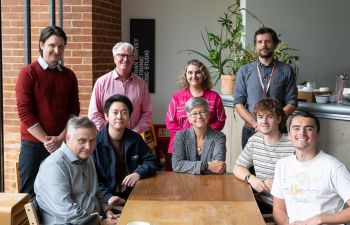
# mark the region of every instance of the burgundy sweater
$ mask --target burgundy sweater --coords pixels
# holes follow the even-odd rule
[[[37,123],[40,123],[46,133],[50,136],[56,136],[60,134],[65,127],[70,114],[79,115],[80,111],[80,106],[78,92],[78,84],[77,79],[73,71],[61,65],[62,71],[60,71],[56,68],[43,70],[37,60],[21,70],[18,77],[15,88],[16,92],[17,108],[20,120],[20,125],[21,139],[34,142],[38,142],[40,141],[30,134],[27,129]]]

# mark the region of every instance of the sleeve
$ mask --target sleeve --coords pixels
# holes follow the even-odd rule
[[[271,194],[276,197],[281,199],[285,199],[284,198],[282,190],[282,184],[281,186],[282,179],[281,175],[282,171],[282,164],[281,160],[278,160],[275,169],[275,171],[273,183],[271,190]]]
[[[28,72],[28,67],[22,69],[18,77],[15,88],[16,92],[17,109],[20,121],[28,128],[39,122],[36,113],[34,109],[34,106],[36,103],[34,99],[34,88],[35,84],[34,82],[33,75]]]
[[[247,100],[247,90],[246,85],[243,78],[244,73],[243,71],[244,67],[243,67],[238,71],[236,80],[235,81],[234,95],[234,99],[233,103],[234,105],[238,104],[242,104],[245,105]]]
[[[215,160],[221,161],[225,161],[226,157],[226,150],[227,152],[226,145],[226,137],[222,132],[218,132],[218,135],[216,136],[214,141],[215,145],[213,153],[213,156],[212,161]]]
[[[141,108],[141,118],[133,129],[135,132],[140,133],[144,132],[146,130],[151,126],[152,122],[152,104],[150,95],[146,84],[142,79],[141,87],[142,85],[143,92]]]
[[[293,66],[288,65],[288,72],[289,76],[286,76],[285,90],[284,105],[289,104],[297,106],[298,104],[297,96],[298,92],[296,82],[296,76],[293,68],[291,67]]]
[[[70,109],[71,107],[70,114],[72,115],[79,116],[80,112],[80,108],[79,95],[78,83],[77,78],[73,71],[71,71],[73,75],[71,76],[73,77],[72,80],[73,85],[72,86],[73,88],[71,96],[72,101],[69,103],[71,104]]]
[[[332,173],[330,177],[334,186],[335,190],[344,201],[344,202],[348,202],[346,201],[350,200],[350,188],[349,190],[350,184],[350,174],[345,165],[341,164],[338,168],[332,171]]]
[[[37,199],[40,207],[41,207],[48,211],[48,213],[57,217],[64,218],[65,221],[75,224],[79,224],[80,221],[84,220],[90,213],[88,212],[75,202],[73,200],[71,197],[71,185],[69,182],[69,177],[67,177],[68,172],[58,163],[55,163],[45,167],[45,181],[40,182],[45,183],[45,187],[39,186],[40,191],[37,195]],[[43,180],[43,177],[38,178]]]
[[[97,166],[101,164],[99,161],[97,153],[98,153],[98,150],[95,148],[94,152],[93,150],[92,158],[94,162],[98,179],[98,188],[100,195],[102,195],[105,201],[108,201],[113,195],[108,187],[107,182],[103,182],[105,181],[105,179],[101,174],[100,170],[100,166]],[[104,169],[103,167],[102,169]]]
[[[177,132],[175,138],[174,146],[173,148],[174,150],[172,158],[172,167],[174,172],[180,172],[194,174],[200,174],[201,172],[201,166],[202,162],[200,161],[190,161],[190,160],[186,158],[186,147],[187,149],[186,142],[186,138],[187,138],[184,132]]]
[[[169,104],[168,110],[166,114],[166,127],[172,135],[175,135],[176,132],[183,129],[179,124],[176,115],[177,115],[177,111],[178,101],[176,95],[173,95],[173,96]]]
[[[101,90],[101,84],[99,80],[97,80],[93,89],[93,90],[90,101],[88,112],[88,116],[95,124],[98,130],[101,130],[105,124],[106,122],[105,118],[104,117],[103,107],[104,101],[103,103],[103,98]]]
[[[140,166],[136,168],[135,172],[139,174],[141,178],[144,178],[156,174],[157,166],[157,161],[155,156],[151,151],[148,146],[144,141],[140,135],[139,137],[139,159],[141,159],[140,163]]]
[[[235,163],[237,165],[242,166],[247,168],[251,168],[249,167],[253,166],[253,159],[252,155],[253,147],[253,140],[251,137],[249,140],[248,138],[248,142],[237,159]]]
[[[221,97],[217,94],[216,95],[214,105],[216,106],[214,106],[216,110],[216,118],[214,122],[210,124],[211,128],[215,129],[216,130],[222,130],[225,124],[226,116],[222,101]]]

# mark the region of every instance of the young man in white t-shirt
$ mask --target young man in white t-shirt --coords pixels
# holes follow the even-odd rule
[[[294,149],[289,140],[287,134],[283,134],[280,130],[280,124],[284,115],[282,105],[277,100],[268,98],[258,101],[254,108],[254,114],[256,115],[259,131],[252,136],[239,156],[235,163],[233,172],[236,177],[250,184],[256,192],[254,194],[261,213],[272,213],[272,197],[270,193],[274,176],[274,171],[277,160],[283,157],[286,157],[294,153]],[[254,165],[255,173],[254,176],[248,169]]]
[[[325,153],[317,148],[317,141],[319,138],[320,124],[318,119],[310,113],[304,112],[297,112],[289,118],[287,125],[289,133],[289,137],[296,152],[295,155],[279,160],[276,165],[275,176],[271,193],[274,197],[273,204],[273,214],[276,224],[308,224],[343,224],[350,221],[350,208],[344,209],[344,202],[350,205],[350,174],[343,164],[333,157]]]

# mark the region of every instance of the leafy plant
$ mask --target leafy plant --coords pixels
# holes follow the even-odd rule
[[[206,53],[202,53],[196,50],[189,49],[181,50],[183,51],[197,54],[207,60],[211,65],[209,69],[211,72],[214,85],[217,83],[219,79],[221,74],[235,74],[238,70],[244,63],[243,57],[244,51],[241,40],[244,30],[242,23],[242,15],[240,9],[239,1],[236,1],[234,4],[229,6],[223,17],[219,17],[218,21],[221,26],[220,33],[216,34],[209,32],[206,27],[204,34],[201,30],[201,36],[206,49]]]
[[[188,52],[189,55],[193,53],[199,55],[210,63],[209,71],[211,72],[213,84],[217,84],[221,74],[228,74],[235,75],[242,66],[258,59],[258,56],[253,48],[248,47],[244,48],[242,42],[242,38],[244,34],[244,27],[242,23],[242,16],[241,11],[244,10],[258,22],[263,26],[264,26],[261,20],[245,9],[240,8],[239,0],[235,0],[234,4],[229,6],[225,12],[223,17],[219,17],[218,22],[221,27],[219,34],[210,33],[205,26],[205,32],[201,32],[201,37],[205,46],[206,52],[204,53],[190,49],[181,50],[180,52]],[[275,51],[274,58],[285,63],[291,64],[297,72],[297,63],[300,57],[291,53],[298,50],[297,49],[289,48],[286,43],[281,42],[277,47]]]

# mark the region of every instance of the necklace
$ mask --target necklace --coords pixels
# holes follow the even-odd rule
[[[199,147],[197,147],[197,151],[198,155],[201,155],[202,149]]]

